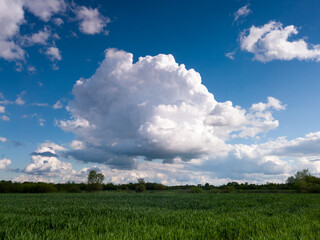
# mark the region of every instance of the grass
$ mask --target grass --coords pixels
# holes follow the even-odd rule
[[[223,194],[200,193],[199,194],[167,192],[145,193],[110,192],[69,194],[58,193],[52,194],[0,194],[0,239],[320,239],[320,195],[312,194],[249,194],[245,193]]]

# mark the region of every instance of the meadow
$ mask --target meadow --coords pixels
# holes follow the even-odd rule
[[[0,239],[320,239],[320,195],[316,194],[240,193],[188,193],[172,191],[137,193],[133,192],[104,191],[95,193],[58,193],[36,194],[0,194]]]

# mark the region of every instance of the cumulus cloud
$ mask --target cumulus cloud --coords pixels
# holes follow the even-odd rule
[[[26,36],[23,38],[25,46],[26,45],[31,46],[35,44],[46,45],[48,40],[51,35],[50,31],[46,28],[43,29],[45,30],[40,30],[39,32],[35,33],[30,36]]]
[[[284,182],[287,177],[304,168],[308,168],[314,174],[320,175],[320,147],[320,132],[306,134],[306,136],[290,140],[283,137],[265,143],[248,145],[242,144],[228,144],[228,149],[224,155],[216,156],[208,155],[184,161],[180,158],[174,158],[171,163],[155,161],[143,161],[136,165],[135,169],[124,169],[114,168],[104,165],[86,167],[78,171],[73,170],[71,163],[66,163],[58,158],[69,152],[69,150],[52,142],[47,142],[39,145],[36,151],[31,154],[31,163],[23,170],[24,174],[15,179],[15,181],[22,181],[28,179],[35,181],[64,182],[68,181],[85,182],[89,171],[93,169],[100,171],[106,176],[105,182],[121,183],[136,182],[138,178],[144,178],[146,181],[157,182],[170,185],[208,183],[219,185],[232,181],[264,183],[268,181],[277,182]],[[83,142],[76,140],[69,145],[75,149],[87,149]],[[80,154],[90,154],[91,158],[95,158],[96,148],[91,154],[87,151],[77,152]]]
[[[5,169],[11,164],[11,160],[10,160],[6,158],[2,158],[4,159],[0,159],[0,169],[4,170]]]
[[[268,97],[268,99],[267,103],[261,103],[263,102],[257,103],[252,105],[251,110],[256,111],[262,112],[268,109],[270,109],[272,108],[276,110],[283,110],[285,109],[285,105],[281,105],[283,104],[277,99],[273,97]]]
[[[51,61],[55,61],[56,60],[60,61],[62,58],[60,50],[56,47],[52,46],[54,47],[49,47],[46,51],[45,53],[49,58]]]
[[[310,45],[303,39],[294,40],[290,41],[288,38],[299,33],[296,27],[292,25],[287,26],[283,28],[283,26],[280,22],[270,21],[270,22],[260,27],[252,26],[250,29],[243,32],[240,38],[241,48],[242,50],[247,51],[254,54],[254,59],[262,62],[266,62],[274,60],[291,60],[295,59],[302,60],[311,60],[320,61],[320,45]]]
[[[237,20],[242,19],[249,15],[251,12],[250,7],[249,9],[249,4],[246,5],[238,9],[234,14],[234,21],[239,21]]]
[[[56,181],[52,178],[49,178],[45,176],[37,175],[30,175],[22,174],[12,179],[13,182],[44,182],[53,183]]]
[[[103,32],[104,28],[110,21],[110,19],[101,15],[98,9],[96,7],[95,9],[84,7],[86,6],[79,6],[75,9],[76,19],[81,22],[79,24],[79,29],[82,33],[87,34],[97,34]]]
[[[25,52],[16,42],[15,36],[19,33],[20,26],[24,21],[23,1],[18,0],[2,0],[0,3],[0,30],[1,28],[0,35],[0,57],[6,60],[12,61],[13,60],[23,60],[25,56]]]
[[[254,137],[277,127],[279,123],[272,116],[271,109],[278,110],[284,108],[273,103],[274,98],[270,98],[266,108],[260,111],[243,109],[238,106],[233,106],[232,102],[217,102],[214,97],[201,82],[200,74],[192,69],[187,70],[183,64],[179,65],[172,55],[163,55],[140,57],[137,63],[133,63],[133,54],[109,48],[106,52],[106,58],[91,78],[78,80],[73,89],[74,100],[70,102],[68,109],[72,115],[72,120],[60,121],[59,125],[63,130],[75,133],[79,141],[83,142],[86,148],[81,150],[73,150],[68,153],[79,160],[104,163],[116,168],[132,168],[137,167],[136,158],[141,156],[147,160],[160,159],[166,162],[171,162],[174,158],[179,157],[185,161],[205,155],[218,156],[227,152],[230,147],[224,142],[232,137]]]
[[[7,139],[3,137],[0,137],[0,142],[7,142]]]
[[[0,106],[0,113],[5,113],[5,107],[4,106]]]
[[[20,26],[25,23],[25,17],[24,19],[25,10],[27,10],[44,21],[49,21],[52,15],[66,10],[66,3],[62,0],[2,0],[0,3],[0,30],[1,28],[0,37],[0,58],[10,61],[24,61],[26,55],[25,50],[21,48],[24,45],[29,45],[40,44],[45,45],[51,33],[46,29],[33,34],[30,36],[20,36]],[[18,64],[18,70],[21,70],[21,64]]]
[[[50,20],[51,16],[60,12],[64,12],[66,9],[67,5],[64,0],[31,0],[33,1],[28,0],[24,0],[23,2],[25,6],[29,11],[42,20],[46,22]]]
[[[67,163],[59,160],[58,157],[58,153],[67,150],[61,146],[51,142],[47,142],[39,145],[35,152],[31,153],[31,160],[30,164],[26,166],[26,167],[23,171],[26,173],[34,175],[42,175],[52,177],[58,177],[62,175],[71,175],[74,171],[72,167],[71,163]]]

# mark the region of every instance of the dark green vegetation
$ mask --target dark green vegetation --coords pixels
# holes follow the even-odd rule
[[[320,239],[320,195],[316,194],[249,194],[245,193],[229,194],[215,194],[205,191],[201,194],[181,193],[176,191],[152,192],[141,193],[112,191],[114,192],[82,193],[66,194],[62,193],[40,194],[0,194],[0,239]]]
[[[200,184],[196,186],[192,185],[166,186],[162,184],[156,183],[145,182],[143,178],[138,179],[138,183],[121,184],[117,185],[111,183],[103,184],[104,175],[93,170],[88,174],[88,183],[73,183],[69,182],[64,184],[38,183],[27,182],[21,183],[14,183],[10,181],[0,181],[0,193],[41,193],[64,192],[80,193],[85,191],[90,192],[112,190],[123,190],[127,191],[134,190],[141,193],[147,190],[183,190],[192,193],[200,193],[205,190],[209,190],[213,193],[222,193],[239,192],[243,193],[248,192],[262,193],[266,192],[273,193],[293,192],[308,193],[320,193],[320,178],[311,175],[307,169],[299,171],[293,176],[288,178],[286,182],[282,184],[268,183],[259,185],[257,184],[230,182],[224,185],[218,187],[208,184],[202,185]]]

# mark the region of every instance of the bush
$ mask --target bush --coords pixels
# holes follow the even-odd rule
[[[219,193],[220,192],[219,189],[215,188],[211,188],[210,191],[210,193]]]
[[[92,184],[88,184],[86,188],[86,191],[91,192],[97,191],[101,191],[103,188],[102,184],[94,183]]]
[[[192,193],[202,193],[203,191],[204,190],[200,187],[199,186],[195,187],[192,187],[189,192]]]
[[[146,187],[145,184],[138,184],[135,189],[136,192],[138,193],[145,192],[146,191]]]

